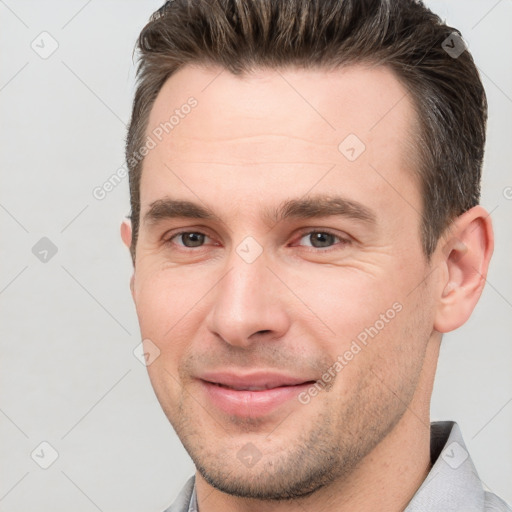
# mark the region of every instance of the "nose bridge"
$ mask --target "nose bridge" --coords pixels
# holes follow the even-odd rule
[[[253,240],[245,240],[233,249],[226,266],[229,271],[216,287],[213,306],[209,316],[209,327],[211,331],[217,334],[226,342],[235,345],[249,345],[253,334],[265,331],[269,337],[281,337],[287,327],[286,308],[282,307],[278,291],[279,282],[267,267],[268,259],[262,248],[258,249]]]

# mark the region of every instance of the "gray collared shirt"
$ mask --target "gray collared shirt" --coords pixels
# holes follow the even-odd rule
[[[452,421],[431,422],[431,460],[435,461],[428,475],[403,512],[488,512],[493,511],[512,512],[512,508],[500,498],[494,494],[485,490],[467,450],[457,423]],[[195,484],[195,479],[193,475],[187,482],[173,504],[163,512],[198,512]]]

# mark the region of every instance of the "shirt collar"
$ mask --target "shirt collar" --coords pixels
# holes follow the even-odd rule
[[[189,512],[198,512],[197,502],[196,489],[195,482],[193,488],[189,506],[188,511]]]
[[[404,512],[460,510],[467,512],[480,511],[484,510],[485,493],[480,479],[465,444],[459,427],[456,422],[449,421],[431,423],[431,458],[433,465],[427,477],[409,503]]]

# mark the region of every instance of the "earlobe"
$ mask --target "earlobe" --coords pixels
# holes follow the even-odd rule
[[[441,250],[441,264],[445,270],[443,280],[440,284],[440,290],[434,328],[441,333],[449,332],[461,326],[467,321],[481,296],[494,246],[494,240],[491,220],[489,214],[480,206],[476,206],[463,214],[455,220],[443,240]]]

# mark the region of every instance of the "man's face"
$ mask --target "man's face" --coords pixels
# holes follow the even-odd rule
[[[259,71],[244,79],[217,68],[185,67],[169,79],[157,96],[146,132],[158,143],[145,158],[141,184],[141,218],[132,288],[141,330],[149,351],[161,352],[148,368],[152,385],[165,412],[203,478],[222,491],[248,497],[279,499],[306,494],[350,472],[397,424],[411,405],[429,398],[418,386],[426,374],[425,351],[433,331],[434,301],[420,238],[421,193],[414,172],[414,153],[408,141],[415,135],[416,119],[411,100],[393,74],[385,68],[350,67],[333,72],[305,70]],[[211,212],[211,218],[190,216],[193,212],[161,201],[187,201]],[[321,198],[336,199],[337,212],[327,211]],[[191,96],[198,102],[191,108],[183,107]],[[173,114],[172,129],[161,130]]]

